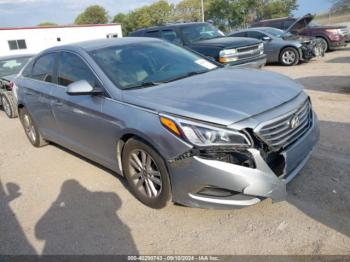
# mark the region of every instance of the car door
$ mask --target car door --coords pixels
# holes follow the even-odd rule
[[[54,73],[55,70],[57,53],[48,53],[37,58],[30,63],[17,83],[19,89],[23,96],[24,104],[30,113],[34,121],[39,128],[43,136],[48,139],[53,139],[58,130],[51,109],[50,104],[53,98],[52,95],[52,90],[56,85],[56,77]]]
[[[90,83],[93,87],[101,89],[102,85],[94,72],[81,56],[75,53],[63,51],[59,54],[57,74],[58,84],[54,89],[53,93],[56,99],[52,103],[52,107],[53,113],[61,132],[60,143],[77,152],[93,160],[102,164],[109,164],[109,157],[104,154],[108,142],[108,138],[103,136],[103,129],[105,125],[105,120],[101,113],[102,106],[105,100],[105,95],[78,95],[74,96],[67,94],[67,86],[70,84],[80,80],[85,80]]]
[[[264,42],[264,53],[269,57],[273,56],[274,55],[273,42],[272,38],[269,36],[261,32],[257,31],[248,31],[247,33],[247,37],[254,38],[260,40]],[[264,40],[264,37],[268,37],[272,40]]]

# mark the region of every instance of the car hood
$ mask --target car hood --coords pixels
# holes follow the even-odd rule
[[[258,70],[248,69],[232,69],[220,68],[204,74],[190,77],[170,83],[162,84],[158,86],[140,89],[123,91],[123,101],[127,103],[154,110],[160,113],[167,113],[208,122],[214,123],[226,126],[272,109],[295,98],[302,91],[302,86],[290,79],[280,74]]]
[[[314,16],[310,14],[308,14],[304,16],[295,21],[286,31],[287,32],[289,32],[293,34],[300,34],[306,27],[314,18]]]
[[[15,74],[13,75],[4,76],[0,77],[0,79],[5,80],[9,82],[14,80],[15,79],[17,75]]]
[[[208,46],[224,48],[235,48],[245,46],[253,45],[261,43],[261,41],[257,40],[258,39],[239,37],[218,37],[220,38],[216,38],[205,40],[201,40],[193,43],[190,45],[194,47],[199,46],[203,47],[204,46],[208,47]]]

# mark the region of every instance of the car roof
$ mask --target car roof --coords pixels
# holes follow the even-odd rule
[[[16,59],[17,58],[29,58],[35,56],[34,54],[20,54],[16,55],[12,55],[4,56],[0,56],[0,60]]]
[[[298,18],[290,17],[284,17],[280,18],[268,19],[258,21],[255,23],[252,24],[257,24],[263,22],[278,21],[288,20],[292,19],[295,20]]]
[[[193,25],[207,24],[209,23],[203,22],[188,22],[186,23],[178,23],[168,24],[160,26],[149,27],[136,30],[133,32],[132,33],[142,32],[145,31],[156,30],[164,28],[184,27],[185,27]]]
[[[63,50],[65,49],[74,50],[80,50],[82,49],[86,51],[91,51],[103,48],[107,48],[113,46],[126,46],[132,44],[138,44],[150,42],[162,42],[163,40],[158,39],[154,38],[140,37],[124,37],[122,38],[103,39],[97,40],[93,40],[74,43],[50,48],[44,51],[44,53]]]

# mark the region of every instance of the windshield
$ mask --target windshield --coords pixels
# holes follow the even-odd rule
[[[133,44],[121,46],[114,46],[92,51],[90,54],[96,62],[115,85],[122,89],[141,88],[154,85],[161,83],[173,81],[177,79],[187,77],[195,74],[204,73],[217,68],[216,65],[201,57],[185,49],[164,41],[165,42],[149,42]]]
[[[195,25],[187,26],[182,28],[182,33],[184,38],[186,42],[191,43],[201,40],[204,40],[216,38],[225,36],[224,33],[219,30],[210,24],[193,24]]]
[[[1,77],[18,74],[20,71],[28,61],[31,58],[27,57],[21,58],[15,58],[3,60],[0,60],[0,77]]]
[[[285,31],[275,28],[263,28],[265,29],[260,29],[263,31],[271,35],[276,37],[280,37],[284,35],[285,33]]]

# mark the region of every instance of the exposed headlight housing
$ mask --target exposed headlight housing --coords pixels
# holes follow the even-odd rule
[[[219,62],[224,63],[233,62],[238,60],[237,53],[237,49],[223,49],[225,50],[221,50],[219,54]]]
[[[247,137],[243,134],[238,131],[224,128],[217,127],[205,124],[194,122],[188,120],[178,119],[166,116],[160,116],[160,120],[164,127],[165,127],[175,135],[187,141],[194,145],[202,147],[215,146],[250,146],[251,144]]]

